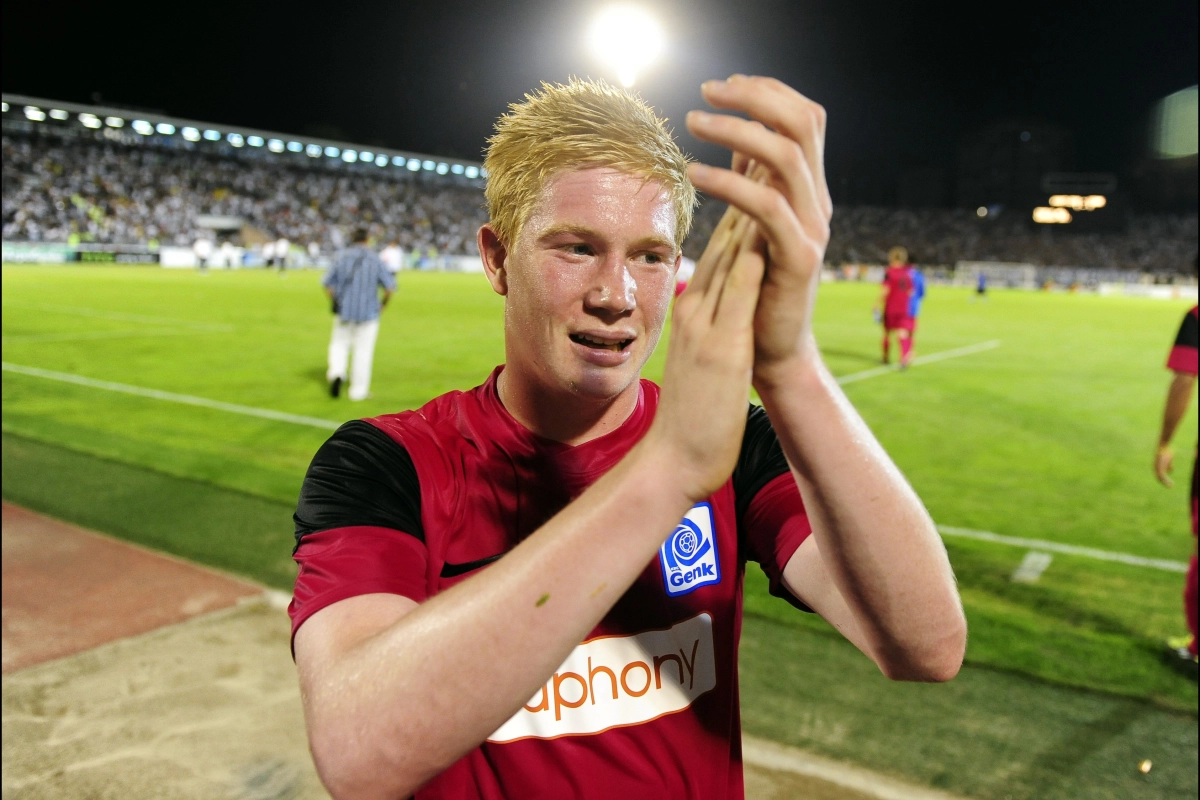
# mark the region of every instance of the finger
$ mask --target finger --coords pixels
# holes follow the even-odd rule
[[[724,283],[719,302],[714,314],[714,326],[731,332],[743,330],[752,325],[766,268],[766,263],[756,225],[751,225],[747,229]]]
[[[702,85],[702,92],[707,102],[717,108],[741,111],[795,141],[803,148],[825,213],[832,213],[832,205],[823,164],[826,113],[823,107],[776,79],[763,77],[748,77],[735,75],[726,81],[709,81]]]
[[[731,170],[740,174],[748,174],[752,161],[749,157],[735,150],[732,155],[731,166]]]
[[[701,312],[705,319],[712,319],[719,305],[727,276],[742,248],[749,231],[754,222],[743,213],[739,213],[714,268],[711,283],[701,303]]]
[[[685,293],[703,294],[711,284],[713,272],[717,261],[728,245],[729,236],[738,218],[742,216],[742,212],[730,206],[725,212],[711,236],[701,257],[698,262],[692,278],[689,282]]]
[[[791,206],[779,191],[728,170],[693,164],[690,176],[696,187],[710,195],[726,201],[759,223],[759,230],[770,248],[773,261],[804,264],[810,266],[820,262],[826,237],[809,237],[801,225]]]
[[[692,110],[687,116],[687,127],[697,137],[750,156],[757,163],[766,165],[792,203],[801,221],[816,234],[827,223],[827,217],[807,160],[801,146],[791,139],[769,130],[759,123],[730,116]]]

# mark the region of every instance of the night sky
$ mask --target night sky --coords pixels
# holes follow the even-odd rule
[[[562,80],[571,74],[611,78],[582,45],[586,23],[601,3],[440,1],[427,3],[266,3],[110,4],[5,3],[3,32],[3,90],[46,98],[134,106],[202,120],[478,159],[494,118],[541,80]],[[825,105],[829,112],[827,163],[836,188],[838,175],[867,170],[890,176],[908,167],[953,166],[959,136],[970,128],[1010,116],[1054,122],[1073,131],[1077,170],[1123,171],[1144,152],[1146,115],[1156,99],[1197,83],[1197,3],[1174,0],[1150,3],[950,3],[652,0],[644,3],[666,24],[670,38],[667,55],[636,88],[672,120],[686,151],[708,161],[726,156],[691,139],[682,128],[682,114],[700,104],[699,83],[735,72],[776,75]]]

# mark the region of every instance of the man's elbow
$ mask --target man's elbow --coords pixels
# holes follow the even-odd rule
[[[967,639],[967,627],[965,618],[960,612],[955,619],[947,623],[934,640],[897,648],[892,657],[879,660],[879,668],[888,679],[898,681],[939,683],[949,681],[956,677],[961,668],[964,659]]]
[[[318,775],[334,800],[379,800],[410,796],[424,782],[377,748],[359,743],[350,731],[342,732],[333,729],[315,730],[310,727],[309,736],[310,749]]]

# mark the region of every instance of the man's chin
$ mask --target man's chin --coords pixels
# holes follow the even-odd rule
[[[574,375],[567,381],[571,391],[578,396],[600,401],[613,399],[628,389],[630,385],[636,382],[640,376],[640,370],[630,363],[619,367],[597,367],[589,365],[581,369],[576,370]]]

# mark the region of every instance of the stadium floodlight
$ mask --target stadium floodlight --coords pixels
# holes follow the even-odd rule
[[[110,127],[115,128],[121,128],[124,126],[125,122],[123,118],[115,116],[107,116],[105,119],[105,124]]]
[[[0,112],[7,113],[10,109],[10,105],[6,102],[0,102]]]
[[[1041,224],[1066,224],[1071,222],[1073,218],[1069,210],[1064,207],[1059,207],[1041,206],[1034,209],[1032,214],[1033,222]]]
[[[281,153],[285,151],[285,145],[283,141],[278,139],[271,139],[267,141],[267,146],[270,151],[276,153]]]
[[[62,109],[50,109],[49,116],[53,119],[63,121],[69,119],[69,113]]]
[[[36,106],[25,106],[24,111],[25,117],[30,120],[40,122],[46,120],[46,113]]]
[[[188,126],[181,129],[181,134],[184,139],[190,142],[198,142],[201,138],[200,131],[194,127]]]
[[[310,157],[317,157],[321,156],[322,152],[321,146],[314,144],[309,144],[305,149],[305,153]]]
[[[349,163],[355,163],[358,159],[358,155],[356,151],[352,149],[347,149],[342,152],[341,157],[344,162]]]
[[[486,179],[488,176],[488,172],[486,168],[482,167],[479,170],[479,176]]]
[[[238,148],[242,147],[245,143],[244,137],[240,134],[230,132],[226,137],[227,140],[233,147]]]
[[[446,175],[449,171],[449,166],[446,162],[438,163],[435,170],[438,175]]]
[[[602,10],[593,21],[588,31],[588,44],[593,53],[601,62],[614,71],[623,86],[631,87],[642,72],[661,56],[665,43],[663,29],[656,19],[645,9],[632,5],[615,5]]]
[[[421,162],[422,168],[427,171],[431,171],[436,169],[436,163],[431,160],[425,160]]]
[[[468,179],[474,179],[478,177],[480,171],[478,167],[472,166],[467,166],[464,171],[465,175]]]
[[[203,139],[211,141],[218,141],[221,139],[221,135],[219,131],[211,129],[206,129],[203,134]]]
[[[453,174],[458,175],[462,175],[464,172],[464,165],[455,163],[451,166],[450,170]]]
[[[420,170],[421,166],[421,160],[414,158],[410,158],[407,162],[407,169],[414,172]]]
[[[301,142],[291,141],[287,143],[287,150],[291,152],[299,153],[304,151],[304,147]]]
[[[323,151],[325,156],[332,158],[337,158],[340,154],[339,148],[331,146],[326,146]]]
[[[79,114],[78,117],[79,122],[85,127],[92,129],[97,129],[101,127],[103,123],[101,121],[96,115],[85,112]]]
[[[147,136],[154,133],[154,127],[150,122],[143,120],[135,120],[130,124],[133,130],[140,135]]]
[[[165,135],[172,135],[176,132],[176,128],[173,124],[167,123],[156,123],[155,128],[157,133]]]
[[[979,218],[984,218],[988,216],[988,210],[986,206],[981,206],[976,209],[976,213]]]
[[[1067,208],[1077,211],[1090,211],[1104,208],[1107,204],[1107,198],[1103,195],[1090,195],[1086,196],[1059,194],[1050,197],[1048,202],[1050,207]]]
[[[376,166],[383,167],[387,166],[389,162],[388,157],[384,154],[380,154],[376,156],[375,161]]]
[[[253,147],[261,147],[265,144],[265,140],[259,136],[253,135],[246,138],[246,143]]]
[[[394,156],[391,161],[392,164],[399,167],[403,167],[407,164],[405,157],[401,156]]]
[[[1157,103],[1154,110],[1152,120],[1152,147],[1155,157],[1163,159],[1170,159],[1194,156],[1198,153],[1198,86],[1192,86],[1171,94]]]
[[[358,160],[366,162],[373,162],[375,154],[370,151],[363,151],[358,154]]]

